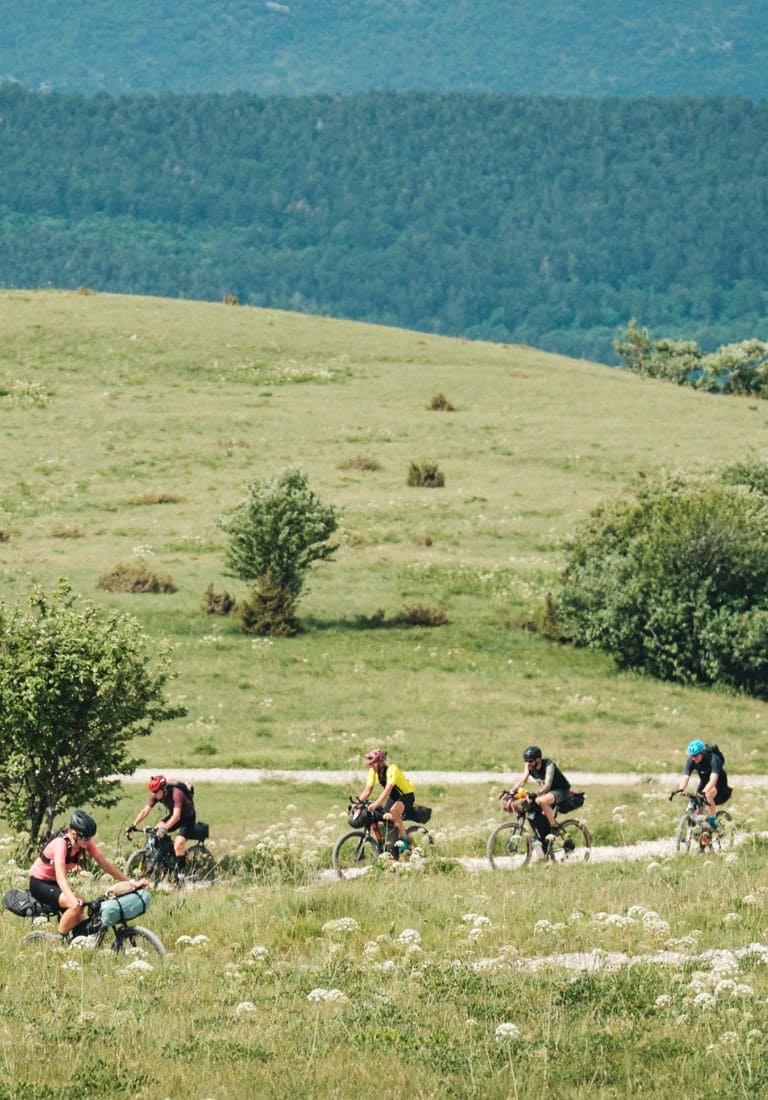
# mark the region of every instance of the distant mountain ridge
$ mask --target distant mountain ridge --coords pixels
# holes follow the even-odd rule
[[[729,0],[616,0],[598,5],[592,0],[263,0],[184,0],[97,0],[37,0],[29,4],[0,0],[0,82],[17,82],[28,88],[109,93],[243,91],[264,95],[345,94],[371,90],[474,91],[566,96],[743,95],[757,100],[768,95],[768,5]]]

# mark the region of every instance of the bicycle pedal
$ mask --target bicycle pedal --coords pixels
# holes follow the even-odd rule
[[[563,846],[564,851],[569,853],[575,850],[576,845],[573,840],[569,838],[564,841]]]

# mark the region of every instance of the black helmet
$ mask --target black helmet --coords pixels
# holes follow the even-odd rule
[[[95,820],[87,813],[83,809],[78,809],[73,812],[69,822],[69,827],[73,829],[78,835],[85,839],[89,839],[93,837],[97,830],[97,825]]]
[[[523,753],[523,758],[524,762],[530,762],[543,756],[542,751],[540,747],[535,745],[531,745],[526,748]]]

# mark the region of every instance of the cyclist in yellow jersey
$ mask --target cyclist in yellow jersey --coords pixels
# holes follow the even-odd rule
[[[391,815],[400,837],[397,843],[402,851],[409,851],[410,843],[403,820],[403,815],[412,811],[415,799],[415,787],[395,763],[387,763],[387,752],[377,747],[364,754],[364,760],[370,766],[365,788],[359,797],[359,801],[364,802],[369,798],[378,780],[383,790],[368,809],[373,810],[380,808]]]

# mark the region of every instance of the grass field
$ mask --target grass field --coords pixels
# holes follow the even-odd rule
[[[5,461],[0,472],[0,562],[5,600],[14,601],[64,575],[78,594],[133,613],[151,637],[174,643],[174,697],[187,705],[188,717],[158,728],[135,749],[152,765],[192,766],[357,769],[361,751],[380,742],[404,768],[498,770],[498,787],[425,791],[446,855],[481,855],[503,779],[519,774],[521,748],[535,740],[568,771],[678,772],[693,735],[720,743],[732,772],[764,772],[768,763],[766,704],[743,696],[661,683],[615,670],[606,656],[554,645],[516,626],[556,583],[566,538],[594,505],[639,472],[672,465],[700,469],[767,450],[768,405],[707,395],[521,347],[471,343],[325,319],[207,304],[52,292],[0,293],[0,427]],[[345,1097],[373,1089],[398,1097],[692,1096],[720,1092],[759,1097],[766,1090],[766,974],[763,945],[768,882],[761,839],[739,849],[735,862],[693,858],[476,876],[449,864],[419,873],[376,873],[359,882],[330,883],[316,877],[345,821],[346,790],[276,784],[219,789],[202,784],[197,798],[228,874],[211,891],[186,898],[158,895],[146,921],[174,950],[162,968],[122,973],[124,962],[92,953],[21,952],[22,922],[6,914],[0,921],[0,1098],[30,1100],[88,1097]],[[316,571],[298,609],[305,631],[291,639],[253,639],[199,608],[206,586],[246,594],[223,570],[225,538],[215,522],[254,481],[291,464],[302,464],[320,498],[344,509],[338,555]],[[594,787],[584,810],[598,844],[617,844],[670,835],[676,813],[656,787],[641,783],[620,791]],[[116,596],[98,588],[99,578],[118,563],[141,563],[174,579],[176,593]],[[416,603],[445,608],[449,624],[433,629],[373,629],[365,620]],[[97,816],[109,849],[144,797],[132,787],[119,807]],[[739,791],[733,802],[742,824],[755,833],[768,824],[763,794]],[[435,460],[447,479],[443,489],[409,489],[405,475],[412,460]],[[574,950],[595,973],[573,971],[551,956]],[[3,863],[3,884],[24,882],[23,869]],[[450,399],[454,413],[427,409],[436,392]],[[610,961],[615,950],[638,957],[635,965]],[[209,936],[195,946],[177,937]]]

